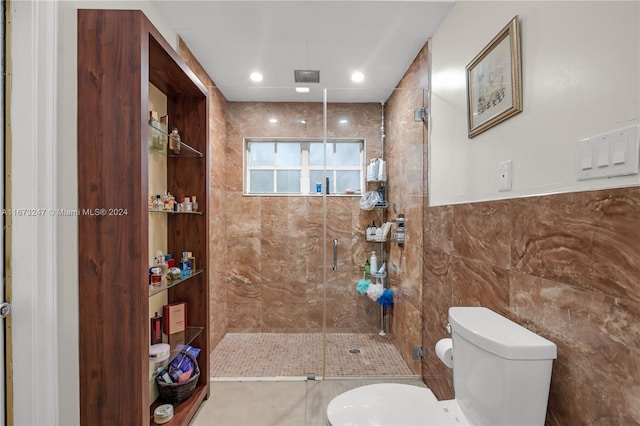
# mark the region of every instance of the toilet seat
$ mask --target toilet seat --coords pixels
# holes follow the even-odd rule
[[[359,387],[343,393],[337,396],[328,404],[327,411],[328,425],[336,426],[375,425],[379,426],[424,425],[442,426],[449,425],[468,425],[467,419],[462,414],[455,400],[438,401],[435,396],[429,388],[403,384],[387,383],[382,383]]]

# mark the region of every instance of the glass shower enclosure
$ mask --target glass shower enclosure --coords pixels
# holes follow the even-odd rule
[[[226,106],[227,164],[224,174],[226,272],[226,338],[238,339],[229,346],[260,347],[263,353],[241,371],[243,377],[296,377],[300,379],[357,376],[411,375],[416,373],[409,369],[387,334],[391,326],[389,308],[384,308],[373,294],[358,292],[358,285],[368,281],[385,289],[391,288],[390,252],[400,247],[391,245],[389,236],[383,241],[367,241],[366,230],[373,225],[380,228],[392,219],[391,205],[386,202],[364,211],[359,204],[363,195],[372,190],[387,195],[393,184],[384,179],[367,179],[367,166],[372,159],[385,160],[385,104],[375,97],[345,89],[314,89],[292,101],[289,94],[285,100],[283,93],[295,93],[294,87],[255,89],[255,101],[228,101]],[[385,265],[386,271],[364,271],[373,251],[377,254],[379,268]],[[221,369],[231,363],[228,359],[219,363]],[[388,369],[396,361],[400,370]],[[396,268],[403,262],[399,251]],[[216,359],[211,362],[216,375]],[[270,361],[274,366],[259,366]]]

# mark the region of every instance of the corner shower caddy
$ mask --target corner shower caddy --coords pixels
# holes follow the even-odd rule
[[[389,236],[379,241],[377,240],[371,240],[364,238],[367,242],[380,245],[379,249],[380,253],[379,260],[380,258],[380,265],[387,261],[386,255],[385,244]],[[386,210],[388,206],[388,202],[385,200],[376,204],[373,210],[379,212],[381,225],[385,223],[386,214]],[[369,273],[364,272],[364,278],[370,277],[375,279],[386,288],[385,281],[388,272],[377,273],[372,271]],[[386,323],[385,318],[386,314],[384,306],[380,306],[381,317],[380,318],[380,329],[379,336],[386,336]],[[386,187],[386,179],[382,180],[366,180],[366,184],[378,184]]]

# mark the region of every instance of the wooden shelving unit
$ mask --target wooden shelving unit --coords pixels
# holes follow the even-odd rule
[[[168,302],[186,301],[188,305],[188,325],[202,328],[191,344],[202,350],[198,360],[201,373],[195,393],[186,401],[174,406],[175,417],[168,425],[187,425],[209,393],[209,220],[209,183],[208,92],[140,10],[78,10],[78,205],[80,209],[103,209],[127,214],[79,217],[79,344],[80,414],[81,424],[154,425],[152,411],[155,403],[149,396],[149,343],[148,226],[149,222],[148,145],[148,84],[153,84],[167,96],[167,110],[172,126],[179,128],[181,136],[201,155],[167,156],[167,189],[174,194],[186,193],[198,196],[200,214],[167,214],[168,247],[169,253],[193,252],[202,270],[185,281],[166,289]]]

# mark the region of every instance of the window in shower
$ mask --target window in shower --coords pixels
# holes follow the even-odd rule
[[[364,179],[364,139],[330,139],[325,145],[322,140],[287,140],[265,139],[245,139],[245,160],[244,167],[245,193],[253,195],[274,194],[313,195],[317,193],[316,185],[320,184],[323,192],[326,192],[326,178],[329,178],[329,194],[349,194],[360,193]],[[324,165],[326,157],[326,168]]]

